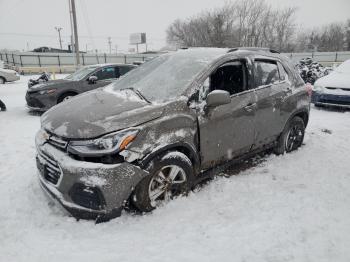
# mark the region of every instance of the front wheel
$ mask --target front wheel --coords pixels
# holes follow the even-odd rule
[[[179,152],[168,152],[153,159],[146,169],[150,174],[142,180],[136,187],[131,197],[131,200],[135,207],[142,212],[150,212],[162,203],[167,202],[177,196],[187,194],[192,186],[193,176],[193,168],[190,159],[185,155]]]
[[[68,93],[66,93],[61,96],[58,100],[57,102],[59,103],[64,102],[69,100],[74,96],[77,94],[70,92]]]
[[[5,79],[2,77],[0,77],[0,84],[4,84],[5,83]]]
[[[279,138],[277,142],[277,145],[274,150],[276,154],[283,154],[286,152],[288,153],[295,150],[301,146],[303,142],[305,131],[305,124],[302,118],[296,116],[290,120],[287,124],[285,128]]]

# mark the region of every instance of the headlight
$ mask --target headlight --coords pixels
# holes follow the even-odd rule
[[[109,134],[97,139],[92,140],[80,141],[73,141],[69,143],[68,147],[68,151],[74,154],[85,156],[99,156],[118,153],[126,148],[136,137],[138,130],[132,129],[121,131]]]
[[[47,90],[43,90],[39,91],[39,93],[40,95],[49,94],[56,92],[57,89],[51,89]]]
[[[324,87],[320,85],[314,85],[313,87],[313,91],[318,92],[322,92],[324,89]]]

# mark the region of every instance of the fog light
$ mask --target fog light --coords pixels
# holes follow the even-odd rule
[[[69,193],[69,194],[71,198],[74,203],[83,207],[95,210],[99,210],[103,209],[106,204],[102,193],[99,188],[85,185],[80,183],[76,183],[78,184],[74,184]]]

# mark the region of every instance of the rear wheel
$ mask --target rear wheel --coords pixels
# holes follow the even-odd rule
[[[277,142],[278,142],[276,147],[274,151],[275,151],[276,154],[283,154],[286,152],[288,153],[295,150],[301,146],[303,142],[305,131],[305,124],[302,118],[301,118],[297,116],[293,118],[287,123],[287,124],[284,130],[280,136]]]
[[[193,170],[191,161],[187,156],[179,152],[169,152],[164,155],[161,155],[152,160],[146,169],[150,174],[141,181],[136,187],[131,197],[131,200],[134,206],[142,212],[148,212],[154,209],[162,203],[167,202],[177,196],[187,194],[192,186],[193,176]]]

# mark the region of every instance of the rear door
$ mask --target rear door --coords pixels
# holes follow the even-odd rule
[[[254,131],[255,97],[252,91],[247,88],[248,71],[244,62],[240,61],[232,61],[219,66],[207,79],[204,83],[199,96],[204,103],[207,94],[214,90],[223,90],[228,91],[231,95],[231,103],[219,106],[211,109],[207,112],[201,111],[198,116],[200,135],[200,146],[202,165],[204,169],[209,168],[247,152],[251,149],[254,141]]]
[[[257,103],[255,122],[256,138],[255,136],[254,148],[257,148],[274,141],[282,130],[281,126],[282,120],[282,106],[286,97],[288,88],[290,87],[285,79],[283,80],[280,75],[279,61],[269,58],[260,58],[254,60],[253,72],[254,76],[254,87]]]

